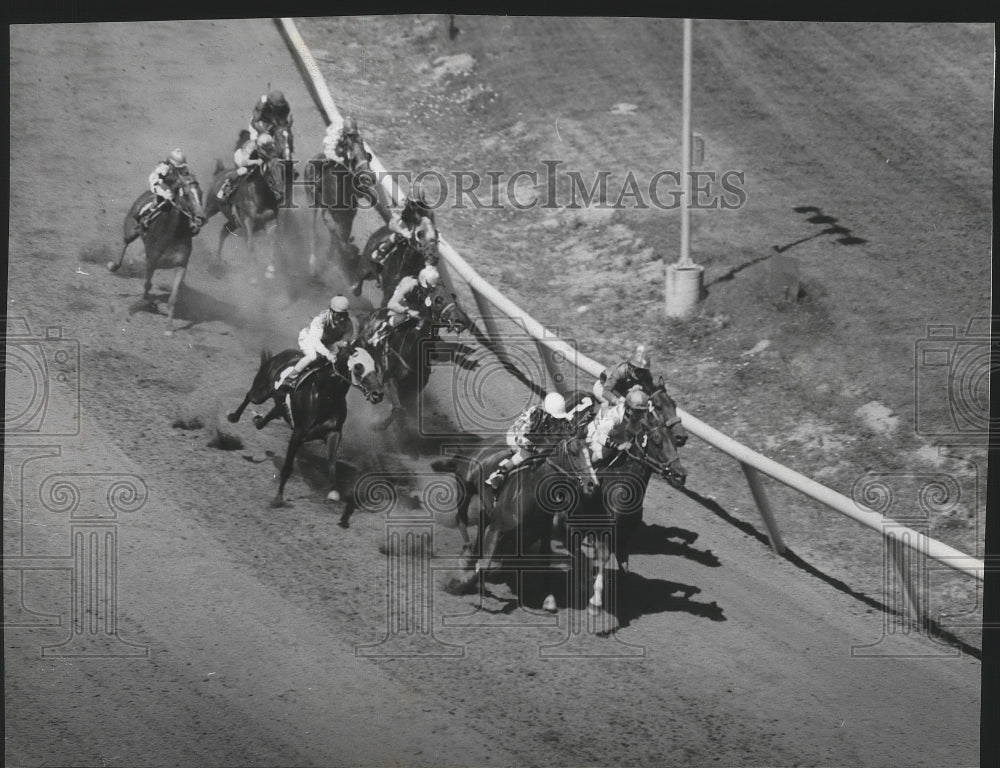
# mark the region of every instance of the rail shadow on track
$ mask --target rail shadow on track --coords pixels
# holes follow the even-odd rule
[[[806,573],[817,578],[830,586],[879,611],[893,614],[898,613],[882,602],[864,593],[855,590],[843,581],[824,572],[802,558],[788,547],[785,552],[778,555]],[[717,502],[701,495],[689,488],[683,488],[681,492],[700,505],[721,519],[770,548],[770,542],[765,532],[758,530],[753,524],[736,518]],[[930,634],[937,639],[948,643],[957,647],[974,658],[982,660],[982,650],[967,643],[941,627],[937,621],[930,619],[927,626]]]

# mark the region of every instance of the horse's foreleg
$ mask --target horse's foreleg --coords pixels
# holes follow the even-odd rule
[[[327,452],[328,468],[331,486],[331,490],[327,495],[327,501],[339,501],[341,496],[336,487],[337,483],[336,464],[337,466],[337,454],[342,435],[340,431],[338,430],[330,433],[327,438]]]
[[[168,328],[165,332],[165,335],[172,335],[174,328],[174,316],[178,295],[186,273],[186,267],[179,267],[175,269],[175,274],[171,291],[168,301]]]
[[[309,272],[312,277],[319,277],[319,271],[315,248],[316,250],[316,237],[317,219],[320,214],[319,209],[314,208],[312,213],[311,222],[309,229]]]
[[[293,470],[295,455],[304,438],[304,433],[297,429],[293,431],[287,447],[285,461],[280,471],[279,485],[277,493],[271,504],[272,507],[279,507],[284,506],[283,492],[285,485]]]
[[[391,409],[390,414],[386,420],[379,424],[373,426],[374,431],[382,431],[389,427],[403,411],[398,389],[397,382],[393,379],[385,381],[385,393],[390,403]]]
[[[267,264],[265,270],[265,279],[273,279],[275,275],[275,258],[277,247],[277,219],[270,230],[265,232],[267,243]]]
[[[222,252],[224,243],[228,236],[232,233],[230,227],[230,222],[226,221],[223,225],[220,231],[215,258],[213,263],[217,267],[221,266],[222,262]]]

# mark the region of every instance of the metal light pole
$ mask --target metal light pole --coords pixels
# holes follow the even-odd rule
[[[691,163],[691,130],[690,121],[691,99],[691,66],[692,24],[691,19],[683,19],[683,75],[682,100],[681,238],[680,258],[677,262],[666,267],[665,292],[666,315],[673,317],[685,317],[692,312],[701,296],[704,268],[692,262],[689,252],[690,244],[690,233],[689,212],[691,201],[690,167]]]

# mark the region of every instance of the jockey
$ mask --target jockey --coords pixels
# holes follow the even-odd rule
[[[654,387],[653,379],[649,369],[650,363],[645,345],[639,345],[634,350],[631,357],[604,372],[605,378],[603,382],[599,379],[594,384],[593,391],[600,401],[603,411],[609,406],[615,406],[633,387],[638,386],[647,394],[651,393]]]
[[[370,344],[374,347],[379,346],[392,331],[410,318],[419,319],[426,316],[433,301],[432,297],[435,290],[440,284],[440,274],[434,266],[425,266],[416,277],[406,276],[401,279],[387,305],[388,315],[373,331],[370,338]]]
[[[341,127],[338,132],[331,126],[327,131],[323,139],[324,154],[327,159],[334,160],[346,165],[348,161],[348,153],[347,148],[360,137],[357,121],[351,116],[346,116]]]
[[[290,129],[293,121],[290,111],[290,107],[281,91],[274,90],[267,94],[262,95],[255,104],[249,127],[250,129],[251,139],[256,139],[259,133],[268,133],[273,134],[277,128],[282,127]]]
[[[531,406],[519,415],[507,432],[507,443],[511,450],[511,454],[502,460],[496,470],[485,481],[497,492],[510,471],[538,452],[538,441],[541,436],[555,434],[570,434],[572,430],[572,414],[567,412],[564,397],[555,391],[546,395],[542,403]]]
[[[427,218],[435,225],[434,213],[429,207],[422,187],[419,181],[414,181],[401,209],[393,212],[387,226],[391,232],[390,236],[381,242],[372,257],[380,265],[384,263],[386,257],[394,246],[398,243],[407,241],[412,237],[422,218]]]
[[[339,295],[332,298],[328,309],[317,315],[308,326],[300,331],[298,338],[299,347],[303,352],[303,356],[288,373],[279,378],[274,389],[278,392],[291,392],[296,380],[305,368],[320,356],[324,357],[332,363],[336,363],[336,356],[348,343],[354,332],[354,327],[348,312],[349,302],[346,297]]]
[[[234,160],[237,166],[236,175],[229,175],[222,184],[217,194],[218,199],[224,203],[228,201],[239,185],[252,169],[256,167],[261,170],[273,156],[274,137],[267,133],[261,133],[256,138],[247,141],[234,151]],[[278,192],[272,188],[277,197]]]
[[[619,398],[614,405],[604,408],[588,426],[587,439],[591,454],[592,465],[615,454],[624,447],[610,438],[610,433],[625,421],[635,421],[642,417],[643,413],[648,411],[650,406],[649,396],[638,386],[633,386],[623,398]]]
[[[178,186],[185,184],[196,183],[194,175],[188,168],[185,155],[180,149],[173,149],[164,161],[160,162],[149,176],[150,191],[156,195],[156,199],[145,206],[137,214],[138,222],[144,230],[151,221],[168,203],[173,201],[175,192]]]

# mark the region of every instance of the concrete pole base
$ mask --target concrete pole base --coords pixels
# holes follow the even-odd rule
[[[688,265],[672,264],[666,267],[666,316],[682,318],[691,315],[701,298],[703,283],[704,267],[693,263]]]

